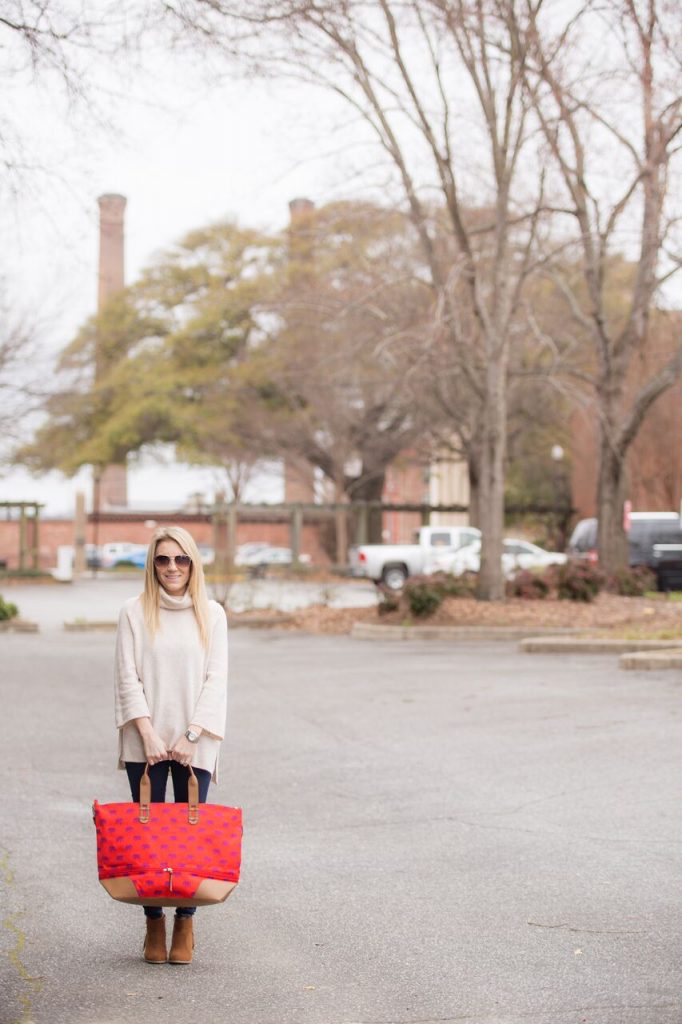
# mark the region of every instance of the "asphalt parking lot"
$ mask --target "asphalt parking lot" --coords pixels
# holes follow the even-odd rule
[[[682,746],[678,673],[623,673],[611,656],[523,655],[511,644],[376,643],[346,638],[238,630],[232,634],[229,738],[214,801],[244,806],[245,830],[242,882],[227,904],[198,911],[196,960],[190,967],[148,966],[141,961],[142,911],[111,901],[97,882],[91,802],[126,798],[124,775],[116,772],[112,701],[112,634],[65,634],[55,629],[35,635],[1,635],[4,774],[0,855],[2,899],[0,1024],[115,1024],[225,1022],[232,1024],[434,1024],[446,1021],[507,1024],[680,1024],[682,1012],[680,761]]]

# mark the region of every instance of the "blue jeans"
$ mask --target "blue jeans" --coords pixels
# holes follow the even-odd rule
[[[174,798],[175,802],[187,802],[189,773],[186,767],[175,761],[163,761],[149,767],[149,774],[151,785],[151,799],[153,803],[165,801],[169,771],[172,778]],[[139,802],[140,784],[146,763],[126,762],[125,766],[130,786],[133,802]],[[206,803],[212,773],[206,770],[194,768],[194,773],[197,778],[199,789],[199,802]],[[152,918],[159,918],[163,916],[163,907],[146,906],[143,908],[146,916]],[[197,907],[177,907],[176,916],[191,916],[195,914]]]

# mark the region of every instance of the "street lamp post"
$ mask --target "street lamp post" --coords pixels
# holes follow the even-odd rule
[[[564,448],[560,444],[556,443],[552,447],[550,453],[552,459],[554,463],[554,491],[555,513],[555,547],[559,550],[563,550],[565,544],[564,531],[562,527],[562,509],[563,503],[562,496],[564,478],[563,469],[563,462],[565,454]]]

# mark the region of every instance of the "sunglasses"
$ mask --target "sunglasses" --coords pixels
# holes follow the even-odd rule
[[[172,561],[178,569],[187,569],[193,563],[190,557],[184,554],[176,556],[171,556],[160,554],[154,556],[154,565],[160,569],[166,569]]]

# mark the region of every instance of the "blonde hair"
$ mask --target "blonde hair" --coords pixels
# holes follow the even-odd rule
[[[173,541],[179,545],[183,552],[191,558],[190,573],[187,590],[191,598],[202,644],[206,648],[208,648],[210,615],[201,555],[191,534],[183,528],[175,526],[164,526],[158,528],[152,536],[147,552],[144,589],[142,601],[145,623],[152,638],[159,629],[160,584],[155,571],[154,559],[159,542],[168,540]]]

